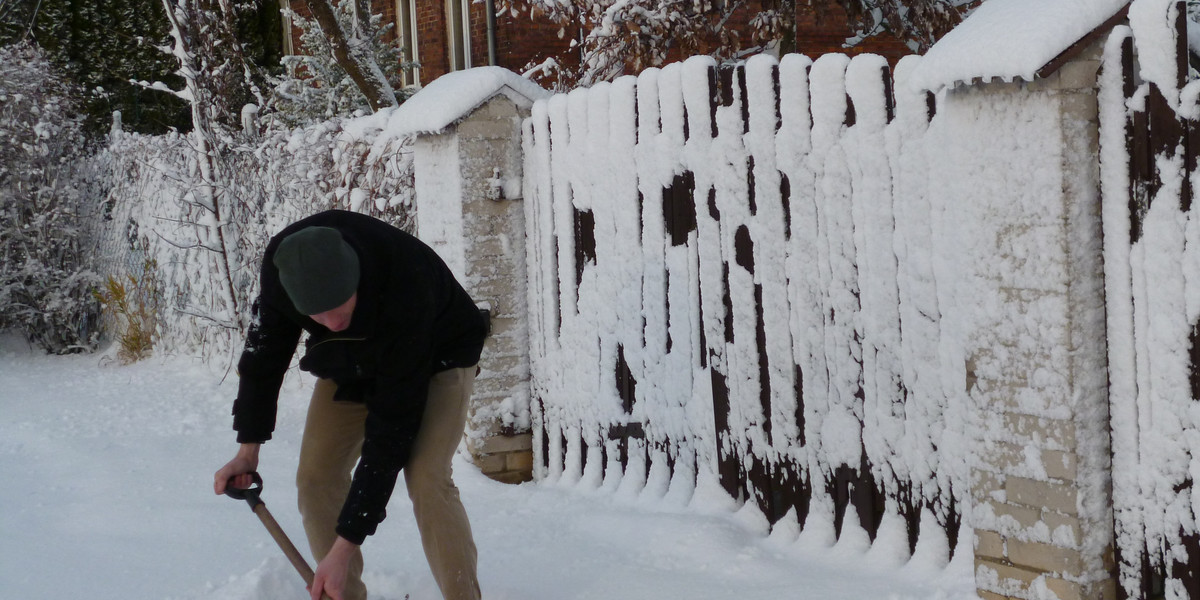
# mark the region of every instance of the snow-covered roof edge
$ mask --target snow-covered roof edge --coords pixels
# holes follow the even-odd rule
[[[423,88],[392,112],[384,129],[389,134],[396,135],[441,133],[496,95],[503,95],[519,106],[528,109],[536,100],[551,96],[550,92],[532,81],[502,67],[486,66],[449,73],[438,78]]]
[[[961,24],[936,43],[925,55],[913,74],[911,85],[921,90],[935,91],[965,82],[1000,80],[1008,82],[1017,79],[1031,81],[1052,71],[1059,66],[1094,32],[1110,28],[1123,19],[1130,0],[989,0],[981,5]]]

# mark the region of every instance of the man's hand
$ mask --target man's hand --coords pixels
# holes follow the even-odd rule
[[[223,494],[232,477],[232,485],[237,488],[248,488],[253,484],[252,477],[248,474],[257,470],[260,444],[242,444],[234,458],[215,473],[214,478],[214,490],[217,495]]]
[[[345,539],[339,536],[329,552],[317,567],[312,585],[308,588],[311,595],[311,600],[322,600],[322,592],[333,600],[342,600],[351,558],[357,546]]]

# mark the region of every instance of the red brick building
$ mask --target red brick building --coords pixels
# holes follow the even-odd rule
[[[476,66],[497,65],[519,72],[552,56],[567,67],[578,66],[578,53],[570,50],[570,40],[582,37],[580,28],[566,28],[560,38],[560,26],[545,19],[537,20],[524,13],[515,18],[506,12],[489,19],[488,14],[494,6],[494,0],[372,0],[373,10],[394,25],[393,34],[399,37],[402,46],[409,49],[410,58],[421,65],[405,75],[405,85],[424,85],[443,74]],[[797,2],[797,24],[796,51],[814,57],[831,52],[854,54],[869,52],[883,55],[892,63],[912,51],[903,40],[884,34],[870,38],[850,48],[845,47],[845,41],[855,34],[848,24],[845,12],[830,2],[818,9],[805,2]],[[739,32],[744,45],[750,44],[750,29],[747,23],[768,0],[752,0],[729,20],[726,26]],[[292,9],[303,16],[309,14],[304,0],[289,0]],[[290,48],[299,48],[299,30],[293,28]],[[748,48],[747,55],[757,51]]]

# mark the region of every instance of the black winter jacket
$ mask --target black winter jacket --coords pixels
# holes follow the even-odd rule
[[[381,522],[401,468],[406,464],[423,414],[431,375],[450,368],[475,366],[479,359],[488,326],[468,294],[433,250],[413,236],[376,219],[348,211],[327,211],[308,217],[285,228],[268,243],[262,263],[260,294],[253,307],[254,317],[238,367],[240,383],[233,411],[238,443],[260,443],[269,440],[274,429],[279,389],[303,330],[309,334],[299,368],[337,383],[336,401],[364,402],[368,409],[362,455],[337,524],[337,534],[359,545]],[[272,257],[282,238],[306,226],[326,226],[339,230],[359,257],[361,271],[357,303],[348,330],[332,332],[296,310],[279,281]]]

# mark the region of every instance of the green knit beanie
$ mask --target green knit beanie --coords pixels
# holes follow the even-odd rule
[[[360,274],[358,255],[337,230],[329,227],[310,226],[289,235],[281,241],[273,257],[273,263],[278,269],[280,282],[298,311],[309,316],[326,312],[344,304],[357,290]]]

